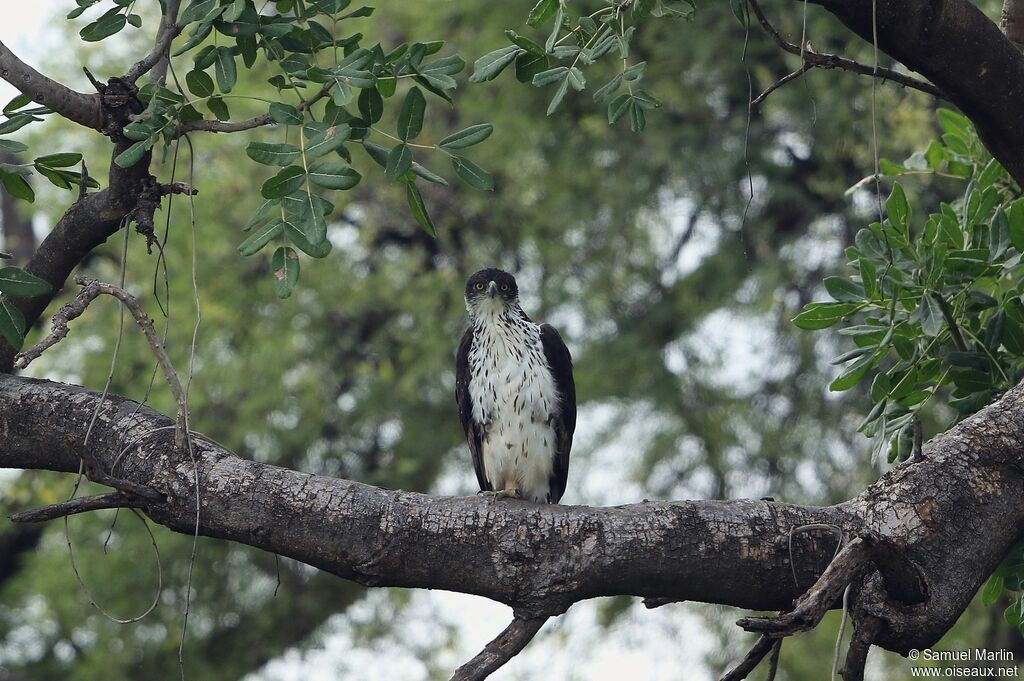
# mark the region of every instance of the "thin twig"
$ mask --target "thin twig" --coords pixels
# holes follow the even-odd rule
[[[481,681],[505,664],[525,648],[546,621],[545,617],[526,619],[514,617],[510,625],[493,640],[476,656],[456,670],[450,681]]]
[[[766,89],[751,102],[751,106],[758,106],[773,92],[787,83],[798,78],[811,69],[814,66],[806,61],[799,69],[782,77]]]
[[[166,0],[164,9],[159,26],[154,46],[151,52],[130,67],[124,78],[133,84],[144,74],[154,69],[153,78],[154,82],[163,82],[166,71],[166,64],[161,69],[158,65],[170,58],[168,54],[172,42],[182,31],[184,27],[177,24],[177,18],[180,0]]]
[[[769,672],[766,678],[766,681],[773,681],[775,680],[778,669],[782,644],[784,639],[780,638],[775,641],[769,661]]]
[[[119,491],[74,499],[68,501],[19,512],[8,517],[13,523],[34,523],[43,522],[80,513],[98,510],[116,508],[139,508],[143,502],[137,497],[131,496]]]
[[[768,654],[771,651],[776,647],[776,643],[781,643],[781,639],[775,639],[766,635],[760,637],[741,662],[731,669],[726,672],[720,679],[720,681],[741,681],[747,677]]]
[[[184,391],[163,345],[155,331],[153,322],[135,297],[122,288],[101,282],[79,274],[75,279],[76,283],[85,287],[74,300],[62,307],[53,320],[53,327],[51,333],[36,345],[16,357],[15,366],[22,368],[65,337],[68,332],[67,322],[81,315],[89,304],[101,294],[111,295],[121,301],[129,309],[146,338],[164,373],[165,377],[178,406],[177,424],[175,443],[178,448],[183,444],[187,430],[186,420],[187,405]]]
[[[272,124],[276,121],[268,113],[241,121],[224,121],[207,119],[185,122],[177,127],[174,136],[178,137],[193,131],[223,132],[227,133],[243,131]],[[334,83],[327,83],[312,97],[299,103],[297,108],[300,112],[305,111],[328,94]]]
[[[817,52],[808,46],[801,47],[787,41],[766,18],[757,0],[747,0],[762,27],[782,49],[803,59],[805,64],[824,69],[838,69],[891,81],[942,99],[950,99],[943,91],[929,82],[883,67],[876,67],[833,54]]]

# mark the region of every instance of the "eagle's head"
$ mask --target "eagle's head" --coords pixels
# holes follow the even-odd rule
[[[474,273],[467,282],[465,290],[465,298],[467,309],[471,316],[475,318],[487,313],[499,313],[518,303],[518,289],[515,279],[511,274],[496,268],[485,268]]]

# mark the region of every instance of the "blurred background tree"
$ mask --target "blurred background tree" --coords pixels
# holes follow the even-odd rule
[[[663,102],[640,135],[608,126],[604,109],[583,92],[545,119],[550,93],[521,85],[508,73],[482,86],[460,81],[453,108],[433,107],[422,137],[430,140],[486,120],[495,132],[473,157],[496,176],[493,194],[458,185],[423,189],[439,238],[431,239],[409,216],[402,187],[367,177],[339,207],[328,230],[333,251],[325,260],[303,262],[302,283],[287,301],[274,298],[268,257],[241,258],[236,250],[245,223],[261,202],[250,189],[258,167],[241,160],[248,137],[207,135],[162,160],[161,169],[201,188],[194,202],[179,196],[165,213],[163,256],[147,253],[141,238],[113,239],[86,265],[90,274],[111,282],[122,274],[154,313],[166,310],[168,345],[179,368],[190,365],[196,316],[194,280],[202,319],[195,337],[191,388],[192,426],[245,457],[387,487],[451,494],[475,492],[453,401],[453,352],[464,321],[461,284],[472,271],[491,264],[517,273],[526,310],[560,327],[574,355],[581,415],[565,504],[611,504],[658,498],[773,498],[796,503],[833,504],[862,489],[886,467],[868,458],[869,443],[855,430],[869,403],[862,392],[829,394],[836,338],[797,330],[789,321],[845,263],[841,251],[875,211],[872,193],[847,190],[873,171],[870,80],[838,72],[811,72],[747,114],[749,98],[794,67],[764,35],[740,25],[725,5],[700,5],[692,23],[655,21],[637,35],[634,49],[648,65],[644,87]],[[391,591],[368,598],[362,588],[247,547],[200,539],[194,570],[184,664],[185,679],[307,678],[316,658],[301,653],[331,647],[332,638],[375,654],[332,671],[345,678],[442,678],[465,648],[466,622],[443,617],[424,634],[423,608],[443,607],[445,596]],[[58,522],[44,528],[0,526],[0,679],[153,679],[177,676],[179,638],[190,568],[191,539],[156,527],[165,582],[157,610],[137,625],[117,625],[90,607],[69,567],[63,530]],[[582,659],[593,648],[629,636],[644,651],[673,660],[648,669],[658,679],[716,678],[749,645],[724,607],[679,604],[648,613],[630,598],[583,603],[494,678],[526,678],[554,657]],[[111,375],[110,390],[172,413],[173,402],[154,375],[149,352],[137,334],[125,333],[115,356],[119,311],[109,302],[92,306],[60,349],[32,366],[33,373],[101,388]],[[156,587],[148,537],[133,517],[77,516],[70,523],[79,571],[101,606],[123,617],[146,608]],[[391,44],[440,36],[469,60],[504,45],[503,30],[522,26],[527,8],[514,3],[425,1],[382,5],[365,23],[364,34]],[[881,155],[900,160],[935,136],[932,98],[886,84],[877,88],[876,122]],[[787,643],[779,679],[821,679],[839,628],[835,613],[816,631]],[[35,205],[3,206],[4,249],[15,253],[30,221],[51,226],[69,200],[57,190],[38,186]],[[67,479],[27,471],[0,481],[0,512],[56,501],[69,492]],[[1024,647],[994,609],[971,608],[944,643],[953,646]],[[81,47],[73,54],[39,56],[48,74],[71,76],[82,63],[99,73],[123,71],[121,46]],[[871,61],[870,48],[813,8],[807,15],[807,35],[818,47]],[[668,650],[643,647],[643,627],[695,634],[697,643]],[[785,34],[799,37],[805,8],[789,2],[765,2]],[[875,678],[906,678],[906,661],[879,654]],[[56,135],[72,148],[78,135],[55,122],[32,132],[39,144]],[[940,182],[910,185],[921,200],[948,198]],[[103,178],[102,156],[80,138],[93,175]],[[262,82],[271,74],[242,71],[239,92]],[[569,665],[564,678],[598,678],[595,668]]]

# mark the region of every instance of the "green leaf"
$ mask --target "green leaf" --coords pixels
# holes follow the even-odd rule
[[[865,258],[858,258],[858,264],[863,288],[865,292],[865,297],[872,300],[877,298],[880,292],[880,288],[877,276],[877,271],[873,263],[869,260]]]
[[[1019,252],[1024,253],[1024,199],[1018,199],[1009,205],[1006,211],[1007,218],[1009,222],[1010,238],[1013,245]]]
[[[407,197],[411,212],[413,216],[424,231],[432,237],[436,238],[436,230],[428,214],[422,197],[414,182],[406,182],[407,193]]]
[[[6,191],[16,198],[24,200],[30,203],[34,202],[34,191],[25,178],[15,173],[4,172],[0,175],[0,179]]]
[[[31,298],[47,294],[52,291],[52,286],[46,281],[29,273],[22,269],[13,267],[0,268],[0,292],[4,293],[13,298]]]
[[[513,44],[535,55],[542,57],[546,55],[543,47],[537,43],[511,30],[506,30],[505,34]]]
[[[532,27],[536,27],[542,24],[555,14],[559,7],[559,0],[539,0],[531,10],[527,19],[527,24]]]
[[[133,144],[127,149],[119,154],[114,159],[115,164],[123,168],[131,167],[140,161],[153,145],[156,139],[150,138],[151,139],[142,140]]]
[[[459,156],[453,156],[451,160],[455,171],[466,183],[475,188],[487,191],[493,190],[494,186],[494,182],[493,178],[489,173],[467,158]]]
[[[320,161],[310,167],[308,175],[311,181],[320,186],[331,189],[344,190],[351,189],[360,181],[361,176],[356,170],[341,162],[335,161]]]
[[[874,353],[863,355],[849,366],[835,379],[829,384],[829,390],[833,392],[841,392],[851,388],[861,381],[873,365],[876,357]]]
[[[244,256],[251,256],[258,252],[272,240],[282,234],[284,230],[284,222],[279,218],[275,218],[265,224],[253,230],[252,234],[238,247],[238,251]]]
[[[234,86],[237,80],[237,73],[234,59],[234,55],[231,48],[222,46],[217,48],[217,58],[215,62],[215,73],[218,86],[221,92],[226,94],[230,92]]]
[[[984,606],[988,607],[993,605],[997,602],[1003,591],[1004,585],[1004,579],[1002,575],[996,574],[992,574],[986,582],[982,590],[981,601]]]
[[[323,133],[312,136],[307,140],[307,144],[305,151],[308,156],[315,158],[336,150],[341,147],[348,138],[351,132],[351,128],[345,124],[341,124],[328,127]]]
[[[929,337],[935,337],[941,332],[944,322],[941,308],[939,304],[932,295],[927,294],[923,296],[918,308],[919,314],[919,319],[922,327],[922,331]]]
[[[515,73],[518,81],[524,83],[530,83],[536,75],[548,69],[550,65],[548,57],[543,54],[539,55],[529,52],[523,52],[518,55],[515,60]]]
[[[616,123],[630,108],[631,97],[627,94],[621,94],[609,103],[608,108],[608,121],[610,125]]]
[[[299,276],[300,266],[298,255],[292,247],[283,246],[277,248],[272,258],[271,264],[273,275],[275,279],[275,292],[278,298],[285,299],[291,295]]]
[[[842,302],[862,302],[865,298],[865,294],[864,287],[848,278],[836,276],[824,278],[824,284],[829,294],[836,300]]]
[[[474,62],[474,71],[470,78],[470,82],[477,83],[491,80],[497,77],[507,66],[513,62],[518,54],[524,50],[516,46],[508,46],[494,51],[481,57]]]
[[[905,193],[900,185],[897,181],[893,186],[892,192],[886,201],[886,213],[891,224],[902,232],[905,232],[907,228],[910,208]]]
[[[569,69],[567,76],[568,83],[577,91],[582,91],[585,87],[586,81],[584,76],[580,69],[574,66]]]
[[[410,169],[412,161],[412,156],[410,148],[405,143],[399,143],[388,153],[385,170],[385,174],[388,179],[397,181],[404,173]]]
[[[411,166],[411,170],[414,174],[427,180],[427,181],[445,186],[449,186],[449,183],[444,178],[425,167],[414,161]]]
[[[230,113],[226,103],[221,97],[212,97],[206,101],[206,105],[218,120],[225,121],[230,120]]]
[[[251,142],[246,149],[246,154],[253,160],[264,165],[287,166],[300,155],[300,149],[296,145],[283,143],[281,144],[276,144],[256,142]]]
[[[534,76],[532,84],[537,87],[541,87],[558,81],[564,78],[569,71],[568,67],[563,66],[559,66],[542,72]]]
[[[41,156],[34,159],[34,164],[38,166],[43,166],[51,168],[63,168],[76,165],[80,163],[82,159],[82,154],[67,152]]]
[[[0,332],[3,336],[15,350],[20,350],[24,342],[24,336],[26,325],[25,319],[20,310],[16,307],[7,298],[0,297]]]
[[[18,141],[6,139],[0,139],[0,152],[15,153],[19,153],[28,149],[28,146]]]
[[[301,167],[292,165],[282,169],[274,176],[265,181],[261,188],[261,193],[264,198],[281,198],[296,191],[305,181],[305,171]]]
[[[32,116],[22,113],[10,116],[8,120],[0,124],[0,134],[7,134],[15,131],[31,123],[35,120]]]
[[[270,115],[276,122],[287,125],[301,125],[303,121],[302,113],[294,106],[281,102],[275,102],[270,104],[269,111]]]
[[[399,113],[397,128],[399,137],[404,141],[414,139],[421,133],[425,109],[425,100],[421,90],[415,86],[410,89],[405,98]]]
[[[285,234],[295,246],[311,257],[322,258],[329,254],[332,249],[331,242],[325,239],[317,243],[313,243],[302,230],[290,222],[284,223]]]
[[[546,113],[549,116],[555,112],[567,93],[569,83],[569,79],[567,78],[561,82],[547,108]]]
[[[630,120],[630,128],[635,133],[641,132],[644,128],[646,123],[646,117],[643,108],[638,105],[635,97],[631,99],[629,108]]]
[[[106,14],[96,21],[87,25],[81,29],[80,34],[81,38],[87,42],[97,42],[117,33],[125,27],[127,21],[125,16],[116,12],[115,14]]]
[[[818,330],[830,327],[846,316],[859,309],[860,305],[853,303],[839,302],[835,303],[826,302],[807,304],[802,312],[791,321],[799,328],[810,330]]]
[[[379,121],[383,113],[383,100],[380,92],[375,88],[367,88],[360,91],[358,99],[358,107],[361,117],[369,123],[375,123]]]
[[[461,149],[469,147],[479,143],[483,141],[489,137],[493,131],[493,126],[490,124],[477,124],[447,136],[437,143],[439,147],[447,149]]]
[[[214,92],[214,81],[205,71],[194,69],[186,74],[186,84],[190,92],[197,97],[210,97]]]

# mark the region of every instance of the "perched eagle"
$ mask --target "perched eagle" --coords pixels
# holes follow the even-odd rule
[[[491,267],[474,273],[468,280],[464,294],[471,325],[462,338],[457,354],[456,398],[481,492],[556,504],[565,492],[572,439],[576,420],[576,400],[570,353],[554,326],[534,324],[520,306],[516,281],[511,274]]]

